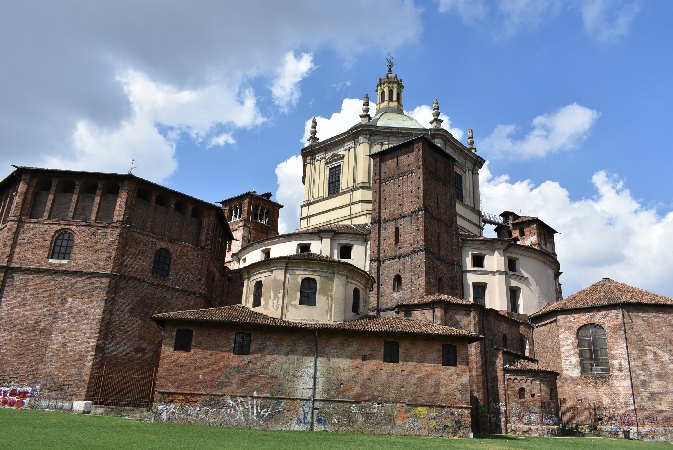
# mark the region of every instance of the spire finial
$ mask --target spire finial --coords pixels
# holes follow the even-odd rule
[[[394,65],[393,58],[389,51],[386,56],[387,65],[388,69],[388,73],[392,73],[392,68]]]
[[[371,117],[369,113],[370,110],[369,105],[369,97],[367,93],[365,93],[363,101],[362,114],[360,115],[361,121],[361,123],[368,123],[371,119]]]
[[[439,118],[440,115],[439,104],[437,99],[435,99],[433,103],[433,107],[432,114],[433,118],[430,122],[432,128],[440,128],[443,121],[443,120]]]
[[[316,117],[313,117],[312,119],[310,131],[310,136],[308,142],[310,144],[314,144],[318,142],[319,140],[316,135],[317,133],[317,122]]]
[[[476,153],[476,148],[474,145],[474,139],[473,130],[472,128],[468,128],[468,138],[467,142],[468,144],[468,148],[472,150],[472,151]]]

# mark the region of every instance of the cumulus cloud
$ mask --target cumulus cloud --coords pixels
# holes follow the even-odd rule
[[[320,116],[316,116],[317,128],[317,136],[321,141],[337,135],[345,131],[360,122],[359,114],[362,114],[362,109],[363,99],[358,99],[347,98],[342,101],[341,111],[333,113],[327,118]],[[312,118],[305,121],[305,126],[304,133],[300,142],[305,145],[310,135],[310,130]],[[376,103],[370,101],[370,115],[374,116],[376,109]]]
[[[91,166],[103,152],[134,157],[138,160],[160,158],[154,171],[142,174],[160,182],[175,168],[174,137],[181,133],[205,145],[234,141],[238,129],[261,125],[257,94],[247,89],[251,80],[275,80],[279,61],[298,47],[310,54],[317,48],[329,47],[347,59],[362,51],[392,49],[418,38],[421,30],[421,9],[404,0],[343,1],[328,9],[320,3],[295,0],[280,2],[247,1],[236,5],[235,14],[228,3],[210,0],[189,3],[176,0],[165,0],[158,9],[154,3],[126,0],[92,3],[70,0],[57,3],[28,0],[5,4],[0,15],[0,41],[7,44],[3,49],[3,64],[13,70],[0,70],[0,166],[9,168],[10,163],[28,165],[67,164],[71,167],[101,169],[101,165]],[[287,98],[288,106],[299,93],[298,84],[305,72],[307,57],[300,55],[290,62],[277,99]],[[382,9],[392,12],[386,22],[397,33],[372,35],[362,32]],[[104,170],[127,170],[127,160]],[[131,130],[136,130],[137,138],[130,139]],[[131,143],[134,149],[119,147]]]
[[[615,42],[627,35],[630,29],[631,24],[640,9],[639,4],[635,2],[618,3],[620,2],[601,0],[589,0],[581,2],[580,7],[584,28],[587,33],[600,42],[609,43]]]
[[[477,27],[481,30],[488,30],[496,39],[507,38],[537,27],[546,21],[552,20],[565,11],[580,15],[586,32],[591,38],[603,43],[612,43],[626,36],[629,32],[631,23],[640,9],[637,1],[583,0],[560,2],[556,0],[499,0],[495,2],[487,2],[483,0],[439,0],[438,9],[440,13],[457,14],[465,24]]]
[[[272,96],[275,103],[284,111],[296,105],[300,95],[299,82],[307,76],[315,67],[313,61],[313,55],[310,53],[301,53],[297,58],[292,50],[284,56],[283,61],[277,72],[276,77],[272,84]]]
[[[210,139],[209,143],[209,147],[219,146],[223,146],[227,144],[232,144],[236,143],[236,142],[231,133],[226,133],[226,132],[214,136]]]
[[[518,128],[515,124],[504,125],[498,124],[493,132],[483,140],[481,146],[491,158],[501,158],[522,159],[542,157],[554,152],[575,148],[580,143],[587,138],[588,134],[600,115],[598,111],[573,103],[550,113],[543,114],[534,118],[531,124],[532,128],[524,137],[518,139],[513,136]]]
[[[277,177],[278,187],[276,194],[276,200],[285,206],[280,212],[279,225],[279,233],[287,233],[299,227],[299,210],[304,194],[304,187],[301,181],[302,180],[303,164],[301,156],[295,155],[282,162],[276,167],[275,172]]]
[[[568,295],[604,277],[608,277],[670,296],[673,292],[670,283],[673,271],[667,261],[673,261],[673,241],[667,238],[673,234],[673,210],[659,215],[656,210],[644,206],[631,195],[623,180],[604,171],[597,171],[591,179],[596,193],[590,198],[573,200],[568,190],[556,182],[548,181],[536,185],[529,180],[512,181],[506,176],[492,176],[487,164],[480,172],[482,206],[484,211],[497,212],[509,210],[539,217],[559,232],[556,236],[556,248],[561,265],[564,294]]]
[[[429,122],[433,119],[432,114],[432,107],[428,105],[419,105],[411,111],[405,111],[406,114],[414,118],[424,126],[429,127]],[[442,127],[450,132],[456,139],[460,141],[463,135],[463,131],[458,128],[451,127],[451,121],[449,117],[443,113],[440,113],[439,119],[443,120]]]

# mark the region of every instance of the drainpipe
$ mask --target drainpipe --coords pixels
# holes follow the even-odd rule
[[[624,313],[623,303],[621,303],[620,307],[623,329],[626,350],[627,362],[629,373],[632,401],[633,407],[636,423],[636,431],[640,439],[639,424],[634,388],[631,366],[629,348],[626,327]]]
[[[318,352],[318,329],[315,330],[314,347],[313,375],[312,385],[310,419],[310,431],[314,431],[315,413],[315,403],[317,383],[317,374]]]

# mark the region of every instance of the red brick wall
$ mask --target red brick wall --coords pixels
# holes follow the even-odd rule
[[[548,372],[507,370],[505,374],[506,390],[507,418],[508,432],[525,433],[540,433],[539,427],[557,426],[558,422],[558,397],[556,385],[556,374]]]
[[[370,272],[378,281],[372,298],[379,301],[370,302],[371,309],[389,310],[401,301],[420,297],[438,292],[438,279],[442,279],[444,293],[462,297],[462,278],[460,263],[455,205],[455,193],[453,188],[454,166],[453,160],[433,147],[426,140],[418,140],[410,144],[373,156],[373,202],[370,267]],[[393,279],[398,273],[402,278],[402,290],[398,293],[393,293]],[[399,243],[395,243],[395,228],[399,229]]]
[[[416,405],[417,411],[396,418],[405,424],[417,414],[430,417],[432,408],[450,408],[444,413],[455,418],[468,419],[456,433],[464,435],[469,428],[469,373],[467,357],[467,345],[464,340],[367,334],[320,333],[318,337],[318,355],[316,385],[316,398],[321,404],[317,415],[323,417],[328,414],[330,419],[321,422],[325,429],[358,431],[358,423],[340,423],[360,408],[371,409],[373,405],[381,405],[376,417],[392,420],[383,404],[399,404]],[[247,397],[261,400],[310,400],[312,395],[315,336],[313,332],[266,329],[247,329],[243,326],[207,325],[172,322],[166,326],[158,375],[155,400],[161,404],[187,404],[193,406],[209,406],[223,399]],[[194,329],[192,352],[175,352],[173,348],[176,327]],[[252,337],[251,355],[233,355],[234,333],[238,331],[249,331]],[[400,364],[383,363],[383,340],[396,340],[400,342]],[[442,343],[454,343],[458,348],[458,367],[441,366],[441,347]],[[280,427],[270,417],[268,427]],[[361,431],[381,432],[378,428]],[[255,425],[267,426],[262,422]]]

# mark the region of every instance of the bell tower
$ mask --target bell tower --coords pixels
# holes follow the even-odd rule
[[[396,74],[392,72],[392,67],[395,65],[392,58],[389,53],[386,59],[388,70],[384,76],[379,78],[377,86],[377,113],[383,111],[403,113],[402,94],[404,87],[402,81]]]

